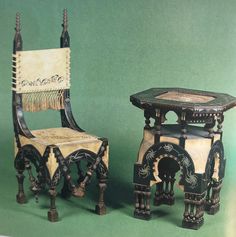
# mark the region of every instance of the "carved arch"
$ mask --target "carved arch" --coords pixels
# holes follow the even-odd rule
[[[42,157],[39,151],[33,145],[29,144],[27,144],[19,149],[18,153],[17,153],[14,161],[14,165],[17,170],[21,170],[22,171],[27,170],[29,174],[29,178],[31,183],[31,190],[36,193],[44,187],[46,183],[47,179],[48,176],[49,178],[49,173],[46,167],[45,161],[44,157]],[[35,170],[37,174],[37,178],[33,176],[30,163],[35,167]]]
[[[195,174],[195,169],[194,164],[189,154],[183,148],[178,145],[172,143],[166,142],[155,144],[148,149],[144,155],[142,164],[135,164],[135,170],[134,183],[145,185],[150,185],[150,181],[158,181],[157,179],[158,177],[154,174],[157,174],[156,170],[157,164],[160,160],[168,157],[175,160],[178,164],[180,168],[183,182],[185,189],[195,190],[199,184],[198,180],[200,178],[198,174]]]
[[[78,162],[82,160],[87,160],[92,163],[94,162],[97,156],[97,154],[89,150],[85,149],[80,149],[76,151],[75,151],[68,155],[65,159],[66,159],[68,163],[74,162]],[[96,171],[98,176],[101,175],[107,174],[108,170],[106,166],[102,160],[99,163]]]
[[[212,180],[210,179],[214,179],[217,181],[221,180],[224,176],[225,167],[224,150],[223,144],[222,141],[218,140],[213,144],[208,156],[207,165],[206,163],[205,171],[206,179],[208,183]]]
[[[22,166],[23,169],[24,165],[23,165],[25,161],[24,159],[26,158],[34,164],[36,169],[39,169],[40,165],[42,162],[42,157],[40,153],[33,145],[29,144],[20,148],[17,154],[16,153],[15,162],[15,167],[16,169],[20,168],[19,165]]]

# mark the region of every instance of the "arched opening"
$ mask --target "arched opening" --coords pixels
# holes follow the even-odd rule
[[[35,197],[37,203],[38,200],[38,196],[39,192],[45,188],[46,182],[45,177],[45,173],[42,166],[42,158],[39,152],[34,146],[30,145],[26,145],[21,148],[22,150],[23,151],[18,151],[15,158],[15,167],[18,173],[17,176],[18,183],[19,187],[17,196],[17,202],[20,203],[25,203],[26,200],[23,186],[24,178],[23,172],[24,172],[28,173],[28,177],[25,181],[26,185],[30,187],[29,189],[33,194]]]
[[[168,124],[176,124],[178,120],[178,118],[177,114],[173,111],[170,111],[166,113],[165,116],[165,120],[166,118],[165,123]]]
[[[158,168],[157,166],[158,171],[158,175],[162,182],[156,184],[156,190],[154,200],[154,205],[158,206],[162,204],[173,205],[175,200],[174,195],[174,184],[177,178],[176,179],[176,174],[180,169],[180,167],[178,163],[175,159],[168,157],[163,157],[158,163]]]

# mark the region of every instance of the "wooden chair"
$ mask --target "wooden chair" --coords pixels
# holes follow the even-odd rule
[[[23,51],[20,29],[20,17],[17,13],[16,20],[15,36],[13,44],[13,68],[12,91],[12,99],[13,119],[15,138],[15,167],[17,171],[17,177],[19,188],[16,198],[18,203],[25,203],[26,201],[23,185],[24,179],[24,171],[28,172],[32,192],[37,196],[40,191],[48,186],[50,198],[50,208],[48,212],[48,219],[53,222],[58,220],[58,213],[56,209],[55,201],[57,192],[56,187],[63,176],[64,180],[64,185],[61,192],[63,197],[67,197],[71,194],[77,197],[83,197],[87,186],[93,173],[96,172],[99,185],[99,199],[95,209],[97,214],[106,214],[106,208],[104,202],[104,192],[106,188],[107,175],[108,171],[108,143],[107,139],[94,136],[87,133],[78,126],[73,116],[70,100],[70,40],[68,32],[67,10],[63,11],[63,29],[60,40],[60,48],[43,50]],[[58,128],[52,128],[40,130],[30,130],[28,127],[24,118],[24,111],[33,112],[49,109],[60,111],[61,122],[62,126]],[[74,184],[71,177],[70,166],[74,162],[78,170],[78,185]],[[82,168],[81,162],[86,162],[87,166],[86,171]],[[38,174],[34,177],[32,168],[33,166]]]

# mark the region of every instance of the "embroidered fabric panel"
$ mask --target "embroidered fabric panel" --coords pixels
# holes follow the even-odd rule
[[[52,91],[66,89],[70,88],[70,48],[60,48],[58,49],[32,50],[33,51],[17,51],[16,54],[13,54],[13,82],[12,89],[18,93],[27,93],[47,91]]]

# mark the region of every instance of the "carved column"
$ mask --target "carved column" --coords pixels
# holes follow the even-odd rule
[[[151,194],[150,187],[138,185],[135,185],[135,192],[134,190],[135,198],[135,206],[134,217],[141,219],[148,220],[151,218],[150,203]]]
[[[185,141],[187,138],[187,126],[186,117],[186,113],[184,112],[182,112],[179,118],[181,131],[180,144],[180,146],[184,148],[185,146]]]
[[[222,186],[222,181],[216,182],[218,181],[212,181],[208,187],[206,198],[205,209],[205,211],[209,214],[213,215],[219,211],[220,207],[220,193]]]
[[[224,115],[222,114],[218,116],[217,119],[218,124],[217,125],[217,132],[221,133],[221,135],[223,131],[222,130],[223,124],[222,126],[224,119]]]
[[[161,125],[165,118],[163,114],[162,114],[160,109],[156,109],[155,112],[155,120],[154,124],[155,132],[155,141],[153,142],[158,143],[160,142],[161,130]]]
[[[144,111],[145,123],[145,127],[143,128],[149,129],[150,127],[150,118],[151,116],[149,111],[147,110]]]
[[[156,206],[158,206],[164,203],[161,201],[163,200],[163,196],[164,192],[163,187],[164,182],[163,181],[161,182],[156,184],[156,190],[154,200],[154,205]]]
[[[215,124],[216,122],[214,117],[212,117],[210,121],[211,122],[207,122],[204,127],[205,130],[209,132],[208,133],[209,138],[213,138],[214,136],[214,130]]]
[[[170,173],[167,172],[163,175],[161,175],[162,182],[157,184],[156,185],[156,190],[154,200],[154,205],[158,206],[162,204],[171,205],[173,205],[175,200],[174,197],[174,184],[176,179],[175,178],[175,173],[170,174]]]
[[[205,193],[201,194],[185,193],[185,197],[184,201],[185,205],[184,217],[182,222],[182,226],[185,228],[198,229],[200,228],[204,221],[204,217],[203,219],[204,213]]]

